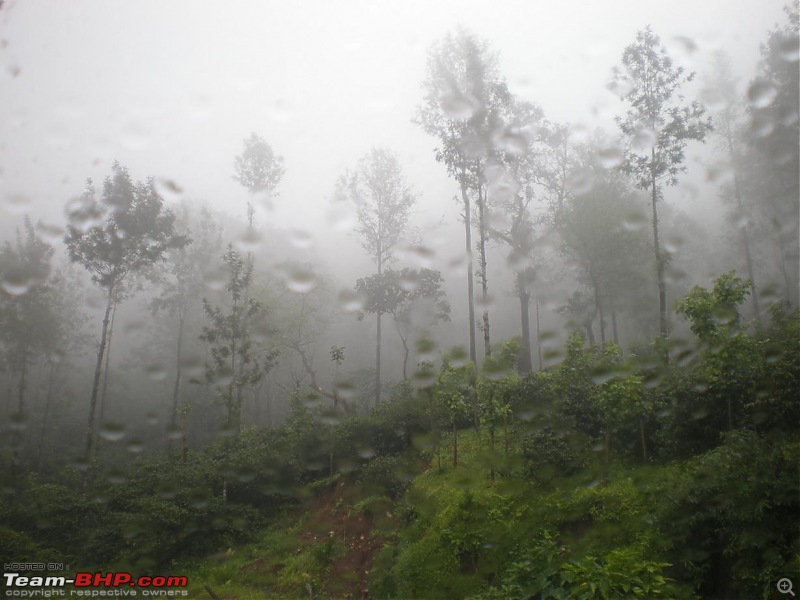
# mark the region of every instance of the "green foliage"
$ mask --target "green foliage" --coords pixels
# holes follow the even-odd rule
[[[676,306],[676,312],[691,320],[691,330],[703,341],[711,343],[718,341],[721,337],[728,336],[736,332],[740,321],[737,306],[743,303],[753,287],[752,282],[745,281],[736,276],[735,271],[730,271],[716,278],[712,292],[696,285]]]

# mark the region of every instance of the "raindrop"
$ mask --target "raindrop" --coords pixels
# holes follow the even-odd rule
[[[145,372],[149,379],[156,382],[165,380],[167,376],[167,372],[165,366],[159,363],[155,363],[146,366]]]
[[[763,108],[772,104],[777,96],[777,92],[773,85],[767,81],[760,79],[756,79],[751,85],[747,93],[749,101],[754,108]]]
[[[675,36],[673,40],[677,49],[682,52],[687,56],[690,56],[695,53],[698,49],[696,42],[692,39],[688,37],[684,36]]]
[[[732,167],[727,164],[722,164],[718,165],[714,165],[707,168],[706,173],[706,177],[707,181],[715,183],[718,185],[722,185],[731,181],[732,181],[734,174]]]
[[[160,420],[158,414],[154,412],[148,412],[146,416],[146,421],[148,425],[154,426],[159,424]]]
[[[366,300],[364,296],[353,290],[349,289],[342,289],[338,295],[338,301],[344,311],[348,313],[358,313],[363,311]]]
[[[341,232],[348,232],[352,230],[356,222],[355,216],[350,206],[343,202],[337,202],[332,205],[328,211],[327,218],[333,230]]]
[[[249,253],[257,250],[262,242],[262,238],[259,232],[250,226],[236,241],[235,244],[236,248],[241,252]]]
[[[435,257],[435,251],[430,247],[420,244],[410,244],[404,247],[403,247],[398,250],[398,257],[413,263],[424,268],[429,268],[432,264]]]
[[[622,224],[624,229],[627,231],[639,231],[643,230],[647,223],[647,216],[642,212],[637,211],[626,214]]]
[[[144,451],[145,447],[144,443],[138,439],[130,439],[127,444],[127,451],[132,454],[138,454]]]
[[[493,139],[494,144],[496,148],[509,154],[516,156],[524,156],[528,150],[529,140],[518,127],[503,129],[496,133]]]
[[[399,279],[399,285],[402,290],[409,292],[415,291],[419,285],[419,279],[417,273],[410,271],[405,274]]]
[[[45,224],[40,221],[36,224],[36,229],[42,239],[51,244],[59,243],[63,238],[65,232],[63,228],[58,226]]]
[[[710,111],[720,111],[724,109],[729,105],[725,97],[719,90],[712,88],[705,88],[699,92],[700,100]]]
[[[364,459],[369,459],[373,458],[376,454],[376,452],[373,448],[369,447],[363,447],[358,450],[359,456]]]
[[[476,135],[463,135],[459,142],[459,149],[464,156],[465,157],[471,159],[478,159],[484,156],[488,150],[488,145],[485,139]]]
[[[348,400],[356,399],[358,396],[358,387],[351,381],[337,381],[334,385],[334,391],[336,395],[343,399]]]
[[[174,202],[178,202],[182,199],[183,191],[181,187],[172,180],[164,178],[156,178],[153,182],[154,187],[157,194],[167,201]]]
[[[778,41],[777,48],[782,59],[788,62],[797,62],[800,58],[800,39],[797,35],[783,34]]]
[[[772,134],[775,128],[775,124],[771,115],[760,112],[755,112],[752,116],[750,128],[752,135],[757,138],[764,138]]]
[[[441,96],[439,100],[440,105],[444,113],[451,118],[458,120],[465,120],[471,118],[480,107],[480,102],[472,96],[462,94],[456,90]]]
[[[124,473],[124,472],[118,469],[112,469],[106,474],[106,478],[110,483],[115,484],[121,484],[126,482],[127,478]]]
[[[183,433],[179,425],[177,424],[169,424],[165,429],[167,439],[172,441],[176,441],[182,439]]]
[[[13,193],[6,196],[3,206],[6,211],[13,215],[22,215],[29,211],[33,203],[31,198],[25,194],[17,193]]]
[[[469,355],[465,347],[461,346],[457,346],[450,350],[448,357],[448,361],[451,366],[455,368],[460,368],[466,365],[469,360]]]
[[[476,309],[483,311],[488,311],[492,309],[495,303],[494,298],[490,293],[485,296],[482,295],[476,298],[475,305]]]
[[[622,150],[614,145],[609,147],[601,148],[597,153],[596,157],[598,165],[605,169],[612,169],[621,166],[624,160],[624,156]]]
[[[102,425],[99,433],[100,437],[105,440],[111,442],[117,442],[123,439],[125,435],[125,426],[120,423],[106,423]]]
[[[301,229],[292,229],[288,232],[289,238],[289,242],[294,248],[302,250],[308,249],[313,246],[313,239],[310,233]]]
[[[655,133],[652,129],[645,126],[640,126],[635,132],[631,140],[631,148],[638,152],[642,152],[649,151],[654,145],[656,141],[656,137]]]
[[[292,266],[286,274],[286,284],[289,290],[301,294],[306,294],[312,291],[316,285],[316,277],[312,271],[306,266]]]
[[[207,288],[212,291],[220,291],[224,289],[226,284],[227,274],[222,267],[217,266],[203,271],[203,280],[206,287]]]
[[[594,175],[590,169],[586,168],[578,168],[573,171],[568,178],[567,182],[567,186],[572,193],[578,196],[583,195],[591,191],[594,181]]]

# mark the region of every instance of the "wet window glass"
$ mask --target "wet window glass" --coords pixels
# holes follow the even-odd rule
[[[219,599],[280,598],[785,598],[800,585],[800,403],[799,226],[798,3],[789,1],[486,3],[469,2],[149,3],[0,0],[0,492],[0,554],[5,597],[154,596]]]

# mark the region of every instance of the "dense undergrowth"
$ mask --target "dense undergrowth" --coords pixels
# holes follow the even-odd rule
[[[588,350],[577,336],[571,338],[560,366],[523,377],[513,372],[514,343],[502,345],[480,371],[446,358],[435,379],[421,386],[397,385],[391,399],[369,414],[340,419],[315,396],[297,392],[289,421],[279,429],[249,429],[199,451],[137,457],[124,465],[91,464],[86,492],[78,468],[64,467],[57,478],[5,475],[5,491],[0,506],[0,557],[4,561],[59,561],[77,568],[189,575],[191,597],[207,597],[206,585],[223,598],[609,598],[771,598],[778,578],[800,574],[799,405],[796,397],[800,378],[800,318],[775,309],[769,328],[745,329],[736,315],[736,280],[720,278],[714,291],[696,290],[679,305],[700,342],[670,347],[659,345],[625,356],[614,345]]]

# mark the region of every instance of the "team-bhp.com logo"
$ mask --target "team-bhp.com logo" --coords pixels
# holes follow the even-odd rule
[[[136,597],[138,591],[142,596],[163,597],[188,596],[186,589],[188,582],[186,576],[143,576],[135,577],[129,572],[78,572],[73,579],[62,576],[31,576],[18,573],[3,573],[7,597],[29,598],[59,596],[74,596],[95,597],[121,596]],[[64,590],[65,586],[73,586],[78,589]]]

